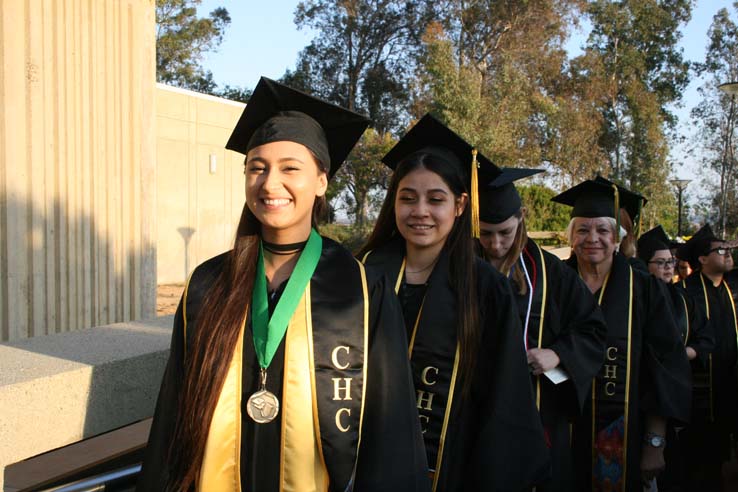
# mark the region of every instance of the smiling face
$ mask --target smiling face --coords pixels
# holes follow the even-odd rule
[[[480,221],[480,243],[489,257],[494,260],[504,260],[515,240],[517,230],[521,220],[522,219],[514,215],[499,224],[492,224]]]
[[[669,249],[664,250],[658,250],[654,252],[652,257],[648,262],[648,269],[651,274],[663,281],[667,283],[671,283],[673,279],[675,262]]]
[[[278,141],[252,148],[248,153],[244,171],[246,176],[246,196],[248,207],[261,224],[263,238],[269,242],[284,243],[305,241],[310,232],[313,206],[316,198],[324,195],[327,188],[327,174],[318,167],[314,157],[306,147],[298,143],[287,141]]]
[[[452,229],[456,218],[463,212],[466,202],[466,193],[457,198],[439,175],[424,168],[417,168],[409,173],[400,180],[395,198],[395,219],[398,230],[406,241],[408,249],[413,248],[423,249],[428,248],[441,250],[448,236]]]
[[[575,217],[572,227],[572,242],[571,246],[575,253],[578,260],[594,265],[599,265],[612,257],[616,246],[614,229],[611,221],[604,217],[593,218]]]

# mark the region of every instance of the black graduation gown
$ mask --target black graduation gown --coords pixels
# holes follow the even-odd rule
[[[702,449],[701,457],[707,462],[728,459],[730,455],[729,434],[736,431],[736,416],[738,412],[738,383],[735,372],[738,356],[737,329],[730,286],[725,280],[716,288],[710,279],[697,270],[681,283],[690,298],[709,320],[709,327],[714,337],[715,345],[708,355],[708,370],[712,383],[711,399],[707,424],[700,428],[704,442],[694,444]]]
[[[570,379],[555,386],[546,376],[532,376],[531,380],[552,458],[552,477],[536,489],[541,492],[559,491],[570,492],[573,486],[573,466],[571,456],[570,423],[581,414],[582,405],[591,388],[592,380],[603,364],[605,353],[605,337],[607,329],[602,313],[595,298],[577,274],[557,257],[541,249],[531,238],[521,255],[533,289],[519,295],[519,289],[513,288],[524,330],[528,316],[527,348],[547,348],[555,351],[560,360],[560,367],[566,371]],[[522,268],[519,260],[514,268]]]
[[[442,447],[440,473],[436,478],[436,492],[469,491],[522,491],[546,478],[550,472],[549,455],[545,445],[541,423],[534,404],[526,358],[520,338],[520,326],[509,282],[484,261],[476,260],[482,335],[470,394],[463,394],[463,381],[458,380],[451,393],[451,409]],[[454,296],[449,283],[449,258],[444,250],[429,278],[417,327],[411,363],[430,468],[436,467],[442,430],[440,426],[449,396],[448,385],[439,390],[443,382],[448,383],[456,342],[457,317]],[[393,285],[397,282],[405,254],[403,241],[396,240],[370,253],[364,260],[367,265],[383,268]],[[429,392],[436,392],[432,410],[428,405]],[[428,378],[428,367],[433,367],[432,378]],[[438,386],[425,384],[438,381]]]
[[[691,394],[690,369],[682,341],[677,331],[670,304],[656,278],[631,266],[628,260],[620,253],[615,253],[612,268],[603,293],[601,288],[595,295],[601,304],[608,327],[606,357],[605,363],[595,379],[592,395],[587,399],[582,417],[575,423],[573,439],[577,491],[604,490],[642,492],[640,465],[645,416],[652,415],[683,422],[689,421]],[[566,261],[573,269],[578,269],[576,255]],[[629,324],[630,305],[631,278],[632,282],[632,318]]]
[[[369,370],[367,376],[363,429],[353,490],[357,492],[426,491],[430,489],[425,456],[406,351],[407,343],[404,331],[401,309],[392,290],[386,286],[382,275],[367,269],[369,303]],[[258,389],[258,365],[249,321],[244,332],[242,394],[241,490],[251,492],[275,492],[279,490],[280,444],[282,411],[272,423],[258,425],[249,417],[243,407],[248,397]],[[143,467],[137,491],[163,491],[168,471],[165,456],[171,440],[183,374],[183,307],[181,301],[175,316],[170,356],[161,387]],[[337,308],[331,307],[331,299],[321,298],[321,285],[340,285],[346,282],[346,266],[351,269],[355,261],[348,251],[330,239],[323,238],[323,250],[311,282],[313,332],[320,330],[321,316],[330,316]],[[197,315],[204,297],[219,274],[227,257],[227,252],[198,266],[190,280],[187,293],[187,339],[189,348],[197,325]],[[283,363],[285,351],[283,339],[268,369],[269,387],[282,402]],[[324,453],[328,452],[323,435]],[[270,308],[277,304],[272,300]]]

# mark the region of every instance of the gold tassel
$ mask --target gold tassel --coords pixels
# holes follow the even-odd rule
[[[477,159],[477,149],[472,149],[471,183],[471,220],[472,236],[475,238],[480,238],[480,227],[479,204],[478,170],[479,165]]]

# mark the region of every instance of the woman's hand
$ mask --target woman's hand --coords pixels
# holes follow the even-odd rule
[[[641,461],[641,473],[644,481],[649,481],[653,478],[657,477],[665,468],[664,449],[663,447],[658,448],[645,444],[643,446]]]
[[[527,351],[527,361],[532,370],[532,375],[539,375],[558,366],[560,362],[558,355],[552,349],[542,349],[534,348]]]
[[[697,357],[697,353],[696,352],[693,348],[688,346],[687,348],[686,346],[686,352],[688,359],[688,360],[692,360],[696,358]]]

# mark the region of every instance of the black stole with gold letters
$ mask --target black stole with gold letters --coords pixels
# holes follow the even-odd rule
[[[632,268],[621,254],[615,254],[611,271],[604,285],[595,295],[602,307],[607,324],[607,345],[605,362],[593,381],[591,400],[592,450],[592,472],[593,490],[626,491],[627,473],[637,473],[637,470],[628,470],[629,408],[633,313],[633,275]]]
[[[409,341],[409,352],[416,395],[416,401],[430,469],[435,472],[433,483],[435,488],[443,469],[443,450],[453,404],[459,360],[457,337],[457,316],[455,298],[449,282],[449,259],[445,249],[441,254],[428,280],[426,293]],[[366,255],[363,259],[365,264],[381,268],[386,274],[397,292],[404,276],[405,256],[403,241],[396,240]]]
[[[317,403],[322,450],[331,480],[331,491],[345,491],[352,481],[359,448],[364,407],[364,397],[368,360],[368,294],[362,266],[344,248],[324,248],[323,254],[311,282],[311,300],[313,332],[315,379],[318,394]]]

